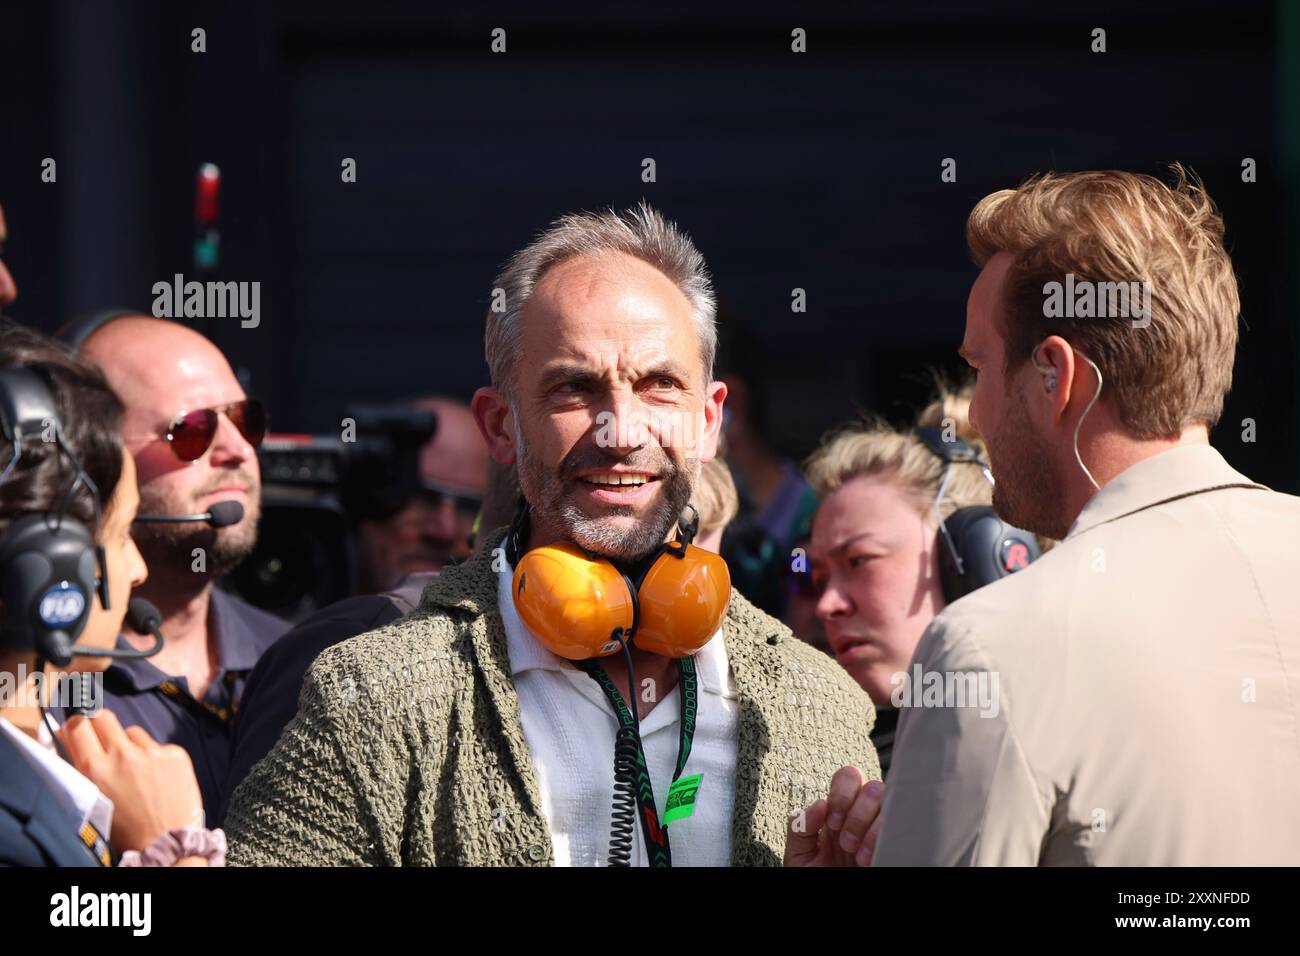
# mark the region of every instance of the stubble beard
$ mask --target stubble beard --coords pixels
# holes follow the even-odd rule
[[[133,525],[132,536],[151,574],[173,578],[193,578],[198,585],[229,573],[246,559],[255,547],[260,513],[259,496],[255,488],[249,495],[244,518],[237,524],[218,529],[203,522],[143,522]],[[157,489],[141,486],[139,514],[187,514],[200,510],[176,501]],[[203,558],[202,570],[195,571],[196,549],[201,550]]]
[[[1008,402],[1006,414],[986,443],[995,480],[992,501],[995,512],[1008,524],[1050,538],[1062,539],[1069,529],[1061,526],[1061,516],[1064,512],[1065,482],[1057,459],[1032,426],[1024,402],[1017,396]]]
[[[642,559],[664,543],[669,531],[691,499],[701,467],[698,458],[686,458],[680,468],[663,449],[646,448],[621,458],[602,453],[600,449],[580,446],[574,448],[556,468],[550,468],[533,456],[520,430],[517,434],[519,483],[535,514],[561,529],[564,537],[585,550],[617,561],[634,562]],[[661,487],[646,516],[638,517],[637,507],[629,505],[612,505],[599,517],[588,516],[575,501],[576,471],[611,466],[616,464],[657,473]],[[636,519],[629,525],[618,520],[622,516]]]

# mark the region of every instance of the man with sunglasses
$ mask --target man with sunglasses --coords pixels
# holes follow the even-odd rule
[[[190,752],[209,819],[215,818],[229,763],[234,717],[249,673],[263,653],[290,625],[213,586],[246,558],[256,543],[261,487],[256,449],[265,435],[268,419],[260,403],[246,395],[221,352],[202,335],[178,323],[141,315],[119,315],[100,325],[82,342],[80,354],[99,365],[125,406],[124,443],[134,457],[139,485],[141,515],[180,516],[206,513],[218,502],[238,502],[243,508],[242,520],[217,529],[206,521],[135,522],[132,534],[149,568],[149,579],[138,591],[162,611],[165,648],[149,660],[117,662],[104,676],[105,705],[125,726],[142,725],[156,740],[178,744]],[[125,631],[118,645],[149,646],[154,638]]]
[[[436,571],[469,555],[471,530],[482,503],[487,465],[487,449],[467,404],[449,398],[432,396],[410,402],[416,411],[433,411],[437,417],[437,431],[420,450],[419,467],[422,488],[417,494],[396,502],[379,493],[359,505],[357,538],[360,561],[359,592],[371,594],[395,588],[403,577],[416,573]]]

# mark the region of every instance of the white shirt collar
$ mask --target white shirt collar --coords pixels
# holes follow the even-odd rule
[[[564,672],[574,670],[566,660],[553,653],[540,643],[520,618],[514,604],[512,590],[513,570],[508,561],[502,559],[503,569],[498,572],[498,606],[507,637],[507,649],[512,677],[532,669],[540,669]],[[703,691],[728,696],[733,694],[729,679],[729,665],[723,635],[724,621],[706,644],[694,656],[698,678]]]
[[[89,820],[106,839],[110,833],[113,805],[97,786],[58,754],[47,726],[43,721],[38,727],[38,739],[34,739],[0,715],[0,729],[16,742],[20,750],[53,794],[60,808],[76,831]]]

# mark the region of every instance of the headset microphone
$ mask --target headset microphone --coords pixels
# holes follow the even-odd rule
[[[95,657],[105,657],[117,660],[132,660],[150,657],[161,651],[164,645],[164,639],[161,630],[161,613],[154,604],[142,598],[137,597],[130,600],[125,621],[132,630],[142,634],[152,634],[156,643],[144,651],[133,648],[91,648],[73,647],[72,652],[78,656]]]
[[[214,528],[220,528],[240,523],[244,516],[244,507],[239,501],[223,501],[213,504],[208,512],[183,515],[137,515],[134,521],[139,522],[205,522]]]
[[[142,598],[132,598],[129,603],[125,622],[136,632],[154,634],[155,644],[147,650],[108,648],[68,647],[65,662],[42,655],[38,656],[38,669],[43,669],[45,659],[49,660],[57,666],[65,668],[73,656],[105,657],[117,660],[143,659],[158,653],[163,648],[164,640],[161,631],[161,614],[155,605]],[[93,675],[87,671],[71,675],[79,685],[76,697],[78,703],[67,707],[67,716],[95,717],[99,707],[90,702],[94,701]],[[56,750],[66,762],[74,762],[59,738],[59,728],[45,701],[38,698],[38,707],[42,721],[50,732]]]
[[[115,660],[133,660],[147,658],[159,653],[165,644],[161,629],[161,614],[155,605],[142,598],[132,598],[129,603],[125,621],[135,632],[154,635],[155,643],[145,650],[131,648],[108,648],[80,646],[71,643],[57,638],[59,657],[51,656],[47,658],[58,667],[66,667],[74,656],[84,657],[107,658]]]
[[[135,631],[142,634],[151,633],[159,637],[162,618],[160,611],[153,603],[145,599],[139,597],[130,599],[126,620],[129,626]]]

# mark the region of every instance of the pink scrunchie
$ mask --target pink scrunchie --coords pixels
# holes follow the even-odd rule
[[[179,860],[189,856],[206,857],[209,866],[224,866],[227,844],[224,832],[220,829],[211,830],[187,827],[174,829],[161,834],[143,851],[130,850],[123,854],[118,865],[122,867],[170,867]]]

